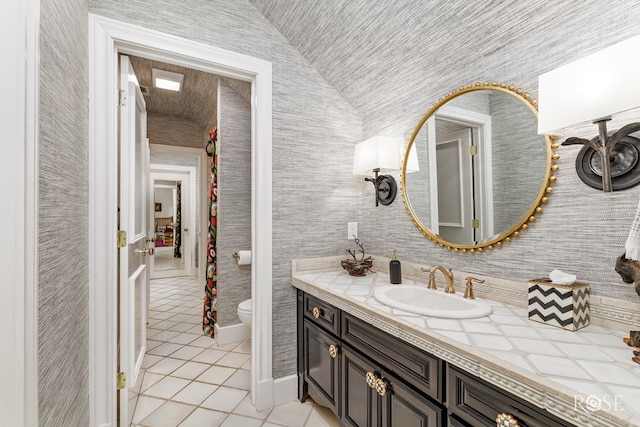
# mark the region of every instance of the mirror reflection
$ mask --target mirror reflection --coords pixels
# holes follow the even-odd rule
[[[177,219],[181,209],[180,202],[180,197],[178,197],[178,188],[182,181],[176,181],[154,180],[154,210],[155,240],[154,271],[179,270],[184,268],[184,260],[181,255],[181,239],[177,231],[181,230],[177,226]]]
[[[434,105],[421,120],[410,139],[407,150],[415,145],[420,171],[408,174],[403,167],[402,189],[408,211],[414,222],[428,237],[444,246],[456,249],[482,248],[497,243],[524,228],[534,214],[541,211],[540,203],[545,201],[550,173],[552,150],[548,137],[537,135],[537,115],[533,100],[526,99],[511,87],[484,84],[461,88]]]

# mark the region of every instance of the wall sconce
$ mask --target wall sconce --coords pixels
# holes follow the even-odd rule
[[[640,183],[640,140],[628,135],[640,129],[640,123],[630,123],[611,135],[607,131],[607,121],[611,120],[611,116],[640,106],[640,59],[635,53],[640,50],[640,36],[636,36],[539,76],[539,90],[538,133],[550,135],[565,127],[588,121],[598,125],[599,135],[591,139],[572,137],[567,139],[562,145],[584,144],[575,164],[580,178],[589,185],[607,192],[624,189]]]
[[[397,193],[397,184],[395,178],[390,175],[379,175],[379,173],[399,171],[401,167],[401,161],[404,151],[404,147],[397,139],[383,136],[375,136],[357,144],[355,148],[353,168],[353,175],[365,176],[365,180],[373,183],[375,188],[376,202],[376,207],[380,204],[389,205],[394,201]],[[410,157],[407,168],[407,172],[418,171],[418,163],[414,145],[410,153]],[[370,171],[374,174],[373,178],[369,177]]]

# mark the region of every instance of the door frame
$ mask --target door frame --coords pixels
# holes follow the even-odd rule
[[[435,119],[440,119],[469,126],[475,128],[476,135],[479,139],[478,162],[480,181],[477,186],[481,209],[480,216],[484,219],[481,223],[481,239],[486,239],[494,234],[493,186],[492,155],[492,116],[461,108],[444,105],[438,109],[437,113],[429,119],[430,124],[428,138],[429,156],[435,156],[435,141],[436,137],[435,126]],[[435,205],[437,208],[437,186],[435,192]],[[433,211],[434,199],[431,204]],[[432,195],[434,190],[432,186]],[[430,182],[434,182],[431,178]]]
[[[0,389],[0,399],[3,403],[3,421],[9,425],[38,425],[37,316],[38,248],[39,171],[38,160],[40,45],[40,0],[11,0],[0,4],[0,33],[3,41],[0,45],[2,56],[10,66],[0,68],[0,78],[9,83],[6,88],[7,97],[0,107],[0,125],[4,131],[6,140],[13,142],[4,145],[0,166],[1,181],[13,183],[0,187],[0,195],[3,201],[9,201],[0,212],[0,221],[11,226],[5,231],[3,244],[0,248],[0,275],[3,281],[11,286],[0,286],[0,339],[4,344],[0,373],[3,380]]]
[[[253,306],[251,377],[251,400],[258,411],[273,407],[274,385],[272,374],[272,106],[272,69],[271,62],[89,13],[89,217],[90,350],[91,425],[115,425],[116,419],[117,318],[116,313],[117,267],[116,263],[117,199],[117,57],[119,53],[131,54],[250,82],[252,87],[252,214],[252,267],[251,282]]]
[[[186,216],[193,232],[193,241],[190,250],[191,255],[189,261],[189,266],[185,262],[186,276],[190,277],[199,276],[195,266],[195,259],[197,255],[194,249],[197,237],[200,233],[199,226],[201,225],[196,223],[196,193],[198,190],[196,187],[196,167],[151,164],[150,169],[149,190],[151,195],[155,194],[154,183],[156,179],[163,180],[176,180],[186,177],[185,181],[188,181],[188,197],[189,205],[186,211]],[[154,262],[153,262],[154,257],[149,258],[153,260],[149,263],[150,269],[150,275],[151,279],[167,277],[180,277],[175,275],[170,276],[156,275],[153,274]],[[153,229],[155,237],[155,227],[152,222],[149,226],[149,233]],[[181,216],[185,217],[185,208]],[[199,248],[204,248],[204,246],[199,246]],[[150,207],[154,206],[151,203]]]

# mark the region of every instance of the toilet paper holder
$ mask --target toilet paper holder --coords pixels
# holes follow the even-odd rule
[[[252,255],[250,250],[240,250],[242,251],[237,251],[232,253],[232,257],[236,260],[239,266],[247,266],[251,264],[252,262]]]

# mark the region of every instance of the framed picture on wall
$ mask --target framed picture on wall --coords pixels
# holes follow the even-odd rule
[[[158,212],[162,211],[162,208],[161,203],[155,203],[155,211]]]

